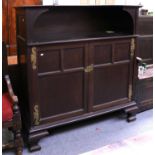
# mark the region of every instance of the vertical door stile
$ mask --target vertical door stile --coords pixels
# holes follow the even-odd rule
[[[135,49],[135,38],[131,38],[130,49],[130,73],[129,82],[128,95],[129,101],[131,101],[133,97],[133,76],[132,76],[134,71],[134,67],[133,63],[134,65],[133,61],[134,63]]]
[[[39,90],[38,87],[38,48],[36,47],[32,47],[31,50],[30,61],[31,59],[31,66],[32,70],[31,68],[32,74],[31,74],[32,76],[30,81],[31,85],[30,84],[31,88],[31,92],[32,98],[31,98],[33,105],[32,104],[33,108],[31,108],[32,110],[33,120],[32,118],[33,122],[31,122],[35,125],[39,125],[40,123],[40,108],[38,91]],[[33,97],[34,96],[36,97]]]
[[[84,70],[83,68],[84,76],[84,101],[86,112],[90,111],[89,110],[89,84],[88,77],[89,79],[88,75],[88,74],[89,73],[85,72],[86,67],[87,69],[88,63],[88,50],[89,52],[88,47],[88,43],[85,44],[84,60]]]

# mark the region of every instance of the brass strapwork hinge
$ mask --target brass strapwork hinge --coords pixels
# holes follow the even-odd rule
[[[135,45],[136,47],[135,42],[135,38],[132,38],[131,41],[131,49],[130,47],[131,53],[131,57],[133,57],[135,52]]]
[[[91,65],[90,65],[85,68],[85,72],[87,73],[92,72],[94,68],[92,63]]]
[[[132,84],[129,84],[128,97],[131,102],[132,96]]]
[[[37,64],[37,56],[36,47],[32,47],[31,56],[31,60],[32,68],[34,71],[37,67],[36,62]]]
[[[34,123],[35,125],[39,125],[40,121],[38,120],[40,120],[39,115],[39,106],[38,105],[34,105],[34,113],[33,111]]]

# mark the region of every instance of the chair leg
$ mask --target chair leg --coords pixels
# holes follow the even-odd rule
[[[14,148],[14,141],[12,140],[7,143],[2,145],[2,149],[5,150],[6,149],[10,149]]]
[[[22,155],[23,147],[23,140],[21,135],[21,131],[19,130],[17,130],[13,133],[15,133],[14,142],[15,140],[16,151],[16,155]]]
[[[22,147],[18,147],[16,150],[16,155],[22,155],[23,149]]]

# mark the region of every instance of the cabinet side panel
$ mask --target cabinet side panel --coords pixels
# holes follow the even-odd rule
[[[143,35],[149,35],[153,34],[153,16],[139,16],[138,21],[138,25],[137,23],[138,27],[138,34]]]
[[[153,38],[150,34],[150,36],[142,36],[138,37],[138,43],[139,47],[137,55],[139,56],[137,57],[141,57],[143,60],[144,61],[149,64],[152,64],[153,62]]]
[[[22,121],[24,126],[30,125],[30,110],[29,106],[28,91],[28,81],[27,74],[28,76],[27,71],[27,57],[26,52],[27,46],[26,48],[25,42],[21,41],[23,40],[17,39],[18,51],[18,59],[19,75],[19,86],[20,84],[19,91],[19,103],[21,110]]]

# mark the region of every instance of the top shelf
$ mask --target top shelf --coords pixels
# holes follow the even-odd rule
[[[28,43],[45,42],[67,40],[85,39],[103,37],[123,36],[128,35],[134,35],[135,33],[136,20],[138,12],[138,6],[110,5],[105,5],[103,6],[36,6],[20,7],[20,9],[16,8],[17,16],[17,35],[25,39]]]

